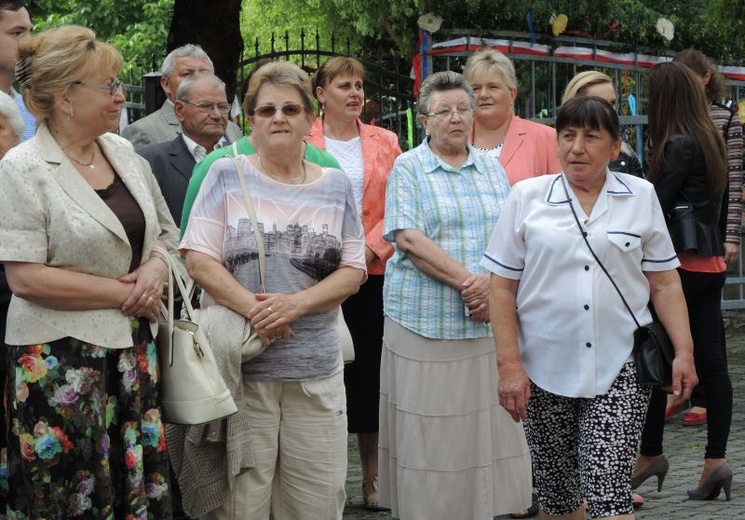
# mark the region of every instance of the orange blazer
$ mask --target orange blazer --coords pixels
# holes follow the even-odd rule
[[[548,174],[553,174],[561,172],[561,168],[558,157],[556,132],[554,128],[538,123],[522,119],[516,115],[513,115],[508,128],[500,155],[499,161],[505,170],[511,186],[527,178]]]
[[[386,261],[391,257],[394,251],[392,244],[384,239],[382,235],[385,201],[385,192],[386,184],[396,158],[402,153],[398,143],[398,138],[396,134],[388,130],[365,124],[358,120],[358,125],[362,149],[364,165],[364,173],[362,206],[362,223],[365,234],[365,245],[375,253],[376,257],[367,266],[368,274],[384,274]],[[322,117],[318,117],[312,126],[307,141],[321,149],[325,149]]]

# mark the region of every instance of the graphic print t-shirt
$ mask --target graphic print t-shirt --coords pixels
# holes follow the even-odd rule
[[[240,156],[257,217],[266,253],[266,292],[292,294],[313,286],[341,266],[349,266],[365,270],[364,238],[350,182],[340,170],[325,168],[320,178],[307,184],[289,185],[278,182],[255,171],[246,158]],[[258,253],[256,240],[232,159],[224,158],[213,163],[197,196],[180,248],[207,254],[225,266],[241,285],[253,292],[260,292]],[[307,314],[291,324],[296,337],[271,344],[264,352],[243,366],[245,377],[256,380],[301,380],[329,377],[343,368],[336,329],[337,309],[328,312]]]

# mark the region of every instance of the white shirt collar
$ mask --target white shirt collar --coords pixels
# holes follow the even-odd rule
[[[609,195],[616,196],[624,196],[635,195],[629,184],[622,179],[617,172],[612,172],[607,169],[604,187],[605,192]],[[546,201],[551,204],[564,204],[568,203],[567,194],[562,183],[562,174],[558,174],[549,185],[546,196]]]

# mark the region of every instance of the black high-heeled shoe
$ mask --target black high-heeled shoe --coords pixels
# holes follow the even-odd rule
[[[730,467],[725,463],[715,469],[700,486],[692,490],[688,490],[688,495],[690,500],[714,500],[718,498],[723,488],[727,502],[731,499],[731,486],[733,477],[733,473]]]
[[[664,455],[660,455],[651,463],[649,467],[642,472],[632,477],[631,485],[632,489],[638,488],[644,481],[653,476],[657,476],[657,488],[659,493],[662,489],[662,486],[667,473],[669,469],[669,463]]]

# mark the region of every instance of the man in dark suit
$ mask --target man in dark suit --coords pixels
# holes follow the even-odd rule
[[[194,74],[203,73],[209,73],[214,74],[214,67],[210,58],[199,45],[187,44],[172,51],[165,59],[162,66],[161,86],[167,97],[161,108],[141,119],[127,126],[122,132],[122,136],[129,140],[137,150],[149,145],[173,140],[181,131],[178,119],[175,115],[175,101],[179,87],[182,81]],[[231,141],[236,141],[241,137],[242,133],[239,127],[230,121],[225,132]]]
[[[185,194],[195,164],[216,147],[230,143],[229,139],[225,136],[230,108],[226,95],[225,84],[212,73],[193,74],[181,82],[175,96],[174,112],[183,132],[169,142],[150,145],[138,151],[149,163],[167,203],[175,222],[180,222]]]

